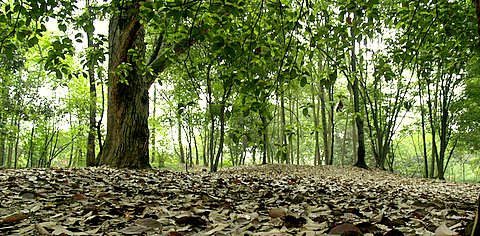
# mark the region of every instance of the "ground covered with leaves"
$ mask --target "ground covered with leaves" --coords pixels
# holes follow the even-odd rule
[[[417,178],[408,178],[382,171],[368,171],[352,167],[268,165],[225,169],[216,174],[205,172],[185,173],[160,170],[121,170],[106,168],[0,170],[0,235],[206,235],[410,235],[467,235],[466,228],[474,219],[476,206],[476,197],[480,189],[478,185]]]

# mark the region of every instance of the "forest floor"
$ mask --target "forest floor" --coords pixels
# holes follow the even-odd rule
[[[408,178],[384,171],[370,171],[349,167],[319,166],[266,165],[262,166],[248,166],[224,169],[216,174],[205,172],[186,173],[161,170],[119,170],[107,168],[0,170],[0,235],[246,235],[387,235],[436,235],[467,235],[465,228],[474,220],[479,185],[418,178]]]

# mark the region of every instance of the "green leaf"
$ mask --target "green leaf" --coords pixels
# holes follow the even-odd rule
[[[64,24],[62,23],[58,25],[59,30],[63,32],[66,32],[67,28],[68,27]]]
[[[25,39],[26,35],[25,31],[18,31],[17,34],[17,38],[19,41],[23,41]]]
[[[38,44],[38,40],[39,41],[37,37],[35,36],[34,36],[28,40],[28,46],[31,47],[36,46],[34,45]]]
[[[308,82],[306,77],[302,76],[300,81],[300,85],[301,87],[305,87],[306,86]]]
[[[309,111],[307,107],[303,108],[302,112],[304,116],[308,117],[309,115]]]

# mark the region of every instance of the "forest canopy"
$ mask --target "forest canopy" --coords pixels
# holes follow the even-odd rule
[[[320,165],[351,165],[389,170],[413,176],[469,181],[477,181],[479,176],[480,100],[479,40],[477,19],[478,1],[442,0],[435,1],[373,0],[347,1],[325,0],[211,0],[207,1],[155,0],[68,1],[34,0],[30,1],[0,0],[0,104],[0,166],[8,168],[43,167],[78,167],[103,165],[132,168],[166,167],[176,169],[186,169],[202,166],[213,172],[224,166],[274,163]]]

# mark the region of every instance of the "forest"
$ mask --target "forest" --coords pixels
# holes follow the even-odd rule
[[[57,0],[0,0],[0,210],[0,233],[19,235],[393,235],[479,235],[480,189],[480,60],[480,0]]]
[[[133,1],[122,0],[102,1],[54,1],[46,0],[18,1],[1,1],[0,74],[0,166],[7,168],[108,166],[126,168],[164,167],[176,170],[203,168],[215,173],[219,168],[243,165],[273,163],[311,165],[351,165],[381,169],[412,176],[475,182],[479,180],[480,97],[478,29],[476,1],[439,0],[435,1],[370,0],[348,1],[285,0]]]
[[[41,1],[3,3],[2,28],[2,125],[1,142],[2,166],[10,167],[90,166],[100,164],[124,167],[166,166],[174,163],[209,166],[212,172],[220,166],[233,166],[251,163],[354,164],[363,167],[368,163],[378,168],[414,175],[442,178],[476,179],[478,156],[476,152],[477,97],[475,7],[463,1],[453,3],[383,1],[362,2],[266,1],[215,1],[205,2],[189,1],[142,2],[114,1],[107,3],[66,1],[53,3]],[[109,20],[109,32],[97,32],[95,25],[102,20]],[[57,31],[48,31],[46,23],[57,20]]]

